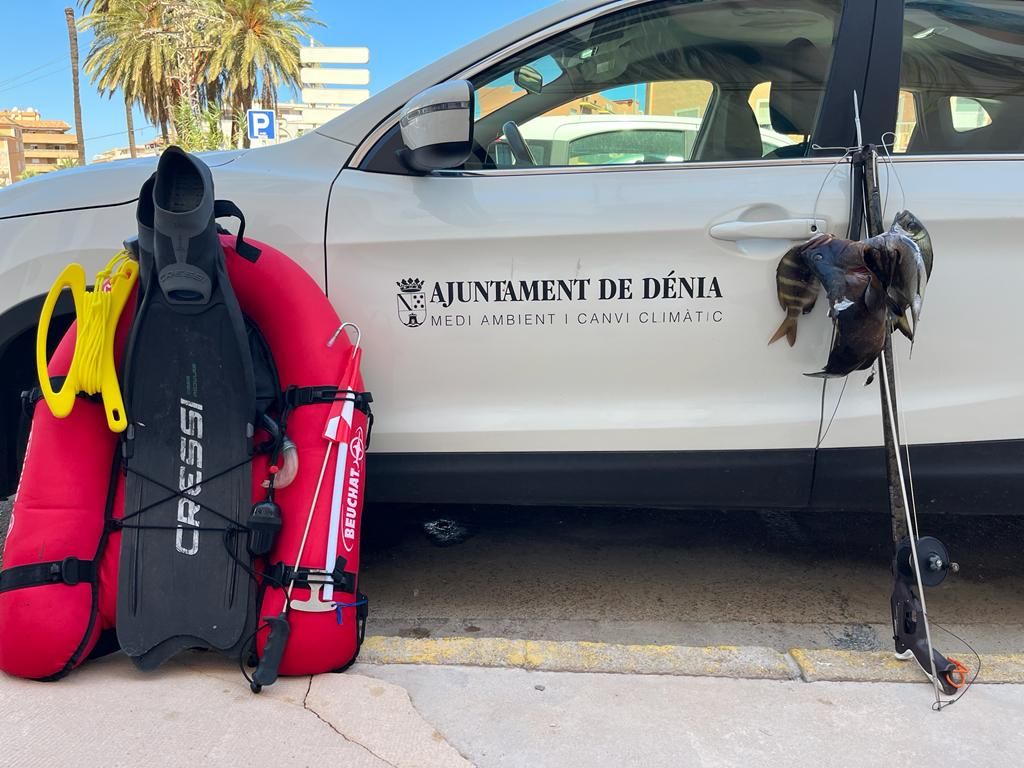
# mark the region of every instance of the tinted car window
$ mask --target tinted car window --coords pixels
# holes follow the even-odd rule
[[[644,4],[613,13],[549,39],[493,67],[472,79],[477,93],[476,152],[466,167],[472,169],[527,164],[530,158],[516,158],[505,136],[505,126],[514,122],[526,144],[549,142],[534,163],[541,166],[606,165],[799,157],[808,154],[831,65],[835,37],[842,8],[841,0],[676,0]],[[602,124],[618,121],[618,130]]]
[[[597,134],[577,139],[569,143],[568,165],[622,164],[652,162],[680,162],[687,158],[686,131],[624,130]]]
[[[1024,153],[1024,2],[1017,0],[908,0],[905,10],[900,113],[895,151],[912,154],[1003,153]]]

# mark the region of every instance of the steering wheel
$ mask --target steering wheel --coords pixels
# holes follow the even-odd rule
[[[503,125],[503,132],[515,159],[518,165],[534,167],[538,164],[530,148],[524,139],[518,125],[513,121],[509,121]]]

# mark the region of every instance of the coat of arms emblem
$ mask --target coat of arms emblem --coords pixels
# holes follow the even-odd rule
[[[424,324],[427,316],[426,301],[422,279],[402,279],[397,285],[400,291],[397,295],[397,305],[399,318],[402,323],[408,327],[418,327]]]

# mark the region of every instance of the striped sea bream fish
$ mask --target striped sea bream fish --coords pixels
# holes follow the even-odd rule
[[[807,250],[830,242],[835,236],[828,234],[819,234],[804,243],[794,247],[784,255],[777,268],[777,292],[780,305],[788,314],[769,342],[770,345],[785,336],[790,346],[795,344],[797,336],[797,323],[800,316],[809,313],[814,309],[820,289],[820,283],[807,264],[804,257]]]

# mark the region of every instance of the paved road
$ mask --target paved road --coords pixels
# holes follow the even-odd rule
[[[373,511],[364,558],[362,587],[372,598],[373,633],[415,637],[463,635],[690,645],[729,644],[867,650],[888,648],[890,595],[888,517],[769,513],[688,513],[576,510],[445,511]],[[982,652],[1024,651],[1024,518],[950,517],[922,521],[922,530],[946,540],[963,571],[929,594],[929,609],[933,619],[972,642]],[[445,515],[469,529],[464,542],[440,547],[424,530]],[[957,640],[943,635],[941,647],[966,652]]]
[[[718,644],[871,650],[889,647],[889,550],[887,517],[750,512],[682,513],[609,510],[489,509],[368,509],[362,587],[371,597],[372,633],[410,637],[477,636],[688,645]],[[1024,652],[1024,518],[962,517],[922,519],[922,529],[945,540],[962,567],[962,573],[928,595],[933,620],[970,641],[981,652]],[[959,641],[940,633],[939,644],[945,651],[970,654]],[[0,502],[0,531],[6,531],[9,505]]]

